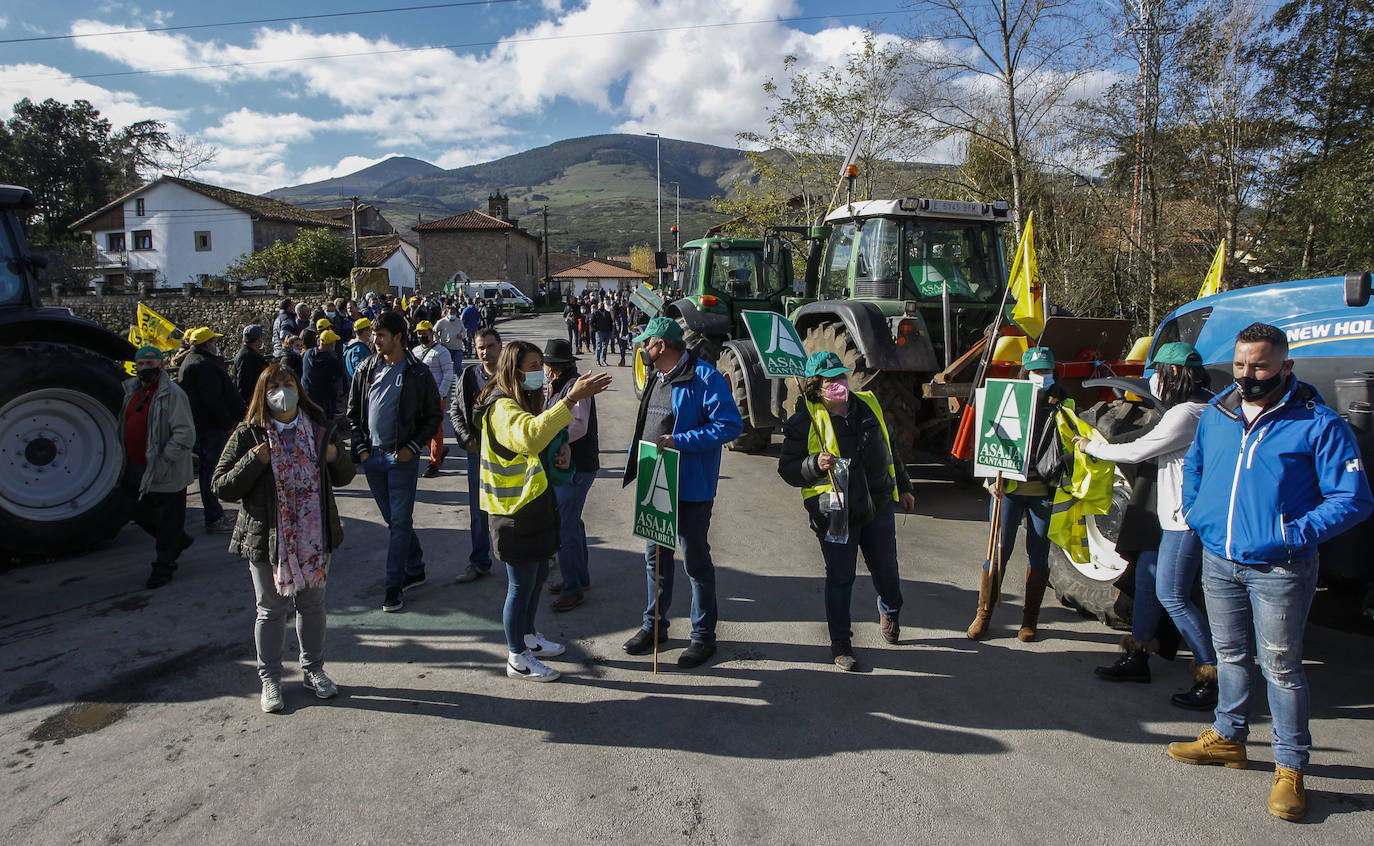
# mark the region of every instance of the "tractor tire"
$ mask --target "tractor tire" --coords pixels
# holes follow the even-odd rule
[[[1081,564],[1072,561],[1064,550],[1057,545],[1051,545],[1050,560],[1051,584],[1060,603],[1088,617],[1095,618],[1114,628],[1129,630],[1132,618],[1132,598],[1115,586],[1130,563],[1115,550],[1122,519],[1130,499],[1131,483],[1119,468],[1115,477],[1112,504],[1107,514],[1091,516],[1087,525],[1091,560]],[[1109,402],[1099,402],[1079,415],[1112,443],[1130,442],[1148,431],[1158,420],[1160,415],[1147,407],[1123,399]]]
[[[49,558],[80,551],[114,536],[131,516],[131,500],[120,483],[126,461],[118,419],[122,409],[124,373],[113,361],[84,349],[47,343],[0,348],[0,531],[11,559]]]
[[[749,407],[749,402],[744,379],[743,364],[731,347],[722,347],[718,366],[731,388],[732,395],[739,409],[743,422],[743,429],[741,435],[727,446],[730,450],[751,453],[765,452],[772,443],[772,426],[757,427],[753,425]]]
[[[649,375],[650,366],[645,361],[641,353],[642,345],[637,343],[633,348],[632,375],[632,381],[635,395],[637,399],[642,398]]]
[[[696,353],[701,359],[714,366],[717,364],[720,355],[721,345],[717,340],[694,329],[688,328],[684,319],[678,316],[677,321],[682,329],[684,343],[688,349]]]
[[[808,355],[821,351],[834,352],[852,372],[849,377],[851,389],[872,391],[883,410],[888,431],[904,462],[911,463],[916,453],[918,431],[916,419],[920,402],[917,391],[917,380],[915,374],[903,372],[883,372],[866,368],[857,346],[842,323],[828,322],[808,329],[803,336],[803,344]],[[796,409],[800,394],[800,380],[789,380],[786,408]]]

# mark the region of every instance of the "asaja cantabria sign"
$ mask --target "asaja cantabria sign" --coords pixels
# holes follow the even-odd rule
[[[746,310],[742,312],[750,336],[758,351],[762,367],[766,375],[773,378],[804,377],[807,354],[795,326],[783,315],[771,312]]]
[[[1029,467],[1035,405],[1035,388],[1029,381],[989,379],[977,396],[977,423],[974,460],[974,476],[995,476],[1001,473],[1005,478],[1024,481]]]
[[[676,548],[678,533],[678,477],[680,452],[673,449],[661,449],[651,442],[639,441],[634,522],[634,534],[663,546]]]

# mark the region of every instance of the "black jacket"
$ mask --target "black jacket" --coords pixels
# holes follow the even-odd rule
[[[506,562],[536,561],[556,556],[561,548],[560,519],[553,486],[551,483],[544,492],[512,515],[489,514],[490,532],[496,558]],[[507,397],[499,388],[494,388],[486,401],[474,409],[474,423],[480,433],[484,415],[498,400]],[[492,450],[510,460],[517,454],[494,437]],[[530,456],[532,461],[541,461],[540,456]]]
[[[465,448],[468,443],[476,440],[479,430],[474,420],[474,414],[477,396],[479,392],[475,373],[472,368],[482,368],[482,363],[478,362],[464,367],[455,380],[450,396],[449,413],[458,444]]]
[[[306,395],[324,410],[328,419],[333,419],[337,414],[338,400],[343,391],[346,379],[342,363],[333,351],[326,351],[320,347],[306,351],[303,357],[303,368],[304,372],[301,384]]]
[[[213,430],[231,431],[242,418],[245,406],[237,388],[229,375],[225,361],[221,356],[209,356],[198,347],[191,350],[182,361],[178,371],[178,383],[188,397],[197,433]]]
[[[261,374],[268,364],[267,358],[244,343],[234,359],[234,377],[237,389],[245,405],[250,401],[258,379]]]
[[[593,332],[603,332],[608,333],[613,331],[614,325],[613,319],[609,311],[602,308],[598,308],[592,311],[590,318],[590,327]]]
[[[885,443],[880,422],[864,402],[851,398],[848,412],[843,418],[831,415],[841,458],[852,460],[850,483],[849,527],[853,529],[869,523],[883,506],[892,504],[894,483],[888,469],[890,460],[896,474],[896,490],[899,495],[912,492],[912,486],[898,449],[889,438]],[[778,465],[779,475],[790,485],[801,488],[817,484],[828,475],[818,467],[818,454],[810,453],[808,445],[812,419],[804,407],[788,419],[784,427],[784,439]],[[829,515],[821,511],[821,496],[812,496],[804,500],[812,530],[823,537],[829,529]],[[857,484],[861,477],[867,484]]]
[[[574,472],[594,472],[600,469],[599,456],[599,435],[595,397],[587,399],[590,407],[589,412],[588,428],[584,436],[569,443]],[[575,364],[553,381],[550,388],[550,396],[545,405],[546,409],[551,407],[554,403],[562,401],[579,376]]]
[[[422,445],[431,439],[441,426],[442,412],[436,384],[428,367],[406,351],[403,361],[404,368],[401,395],[399,404],[398,445],[408,448],[418,457],[422,451]],[[381,353],[375,353],[358,366],[350,388],[347,416],[352,430],[351,437],[353,456],[356,460],[360,451],[371,451],[371,433],[368,419],[369,391],[374,371],[382,362]]]

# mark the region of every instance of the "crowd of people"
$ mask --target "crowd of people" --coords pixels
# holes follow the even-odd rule
[[[382,611],[401,612],[407,593],[428,581],[427,560],[413,520],[418,479],[436,473],[448,456],[441,422],[446,413],[466,460],[470,546],[459,584],[485,579],[500,561],[508,581],[502,616],[509,677],[546,683],[560,676],[547,662],[565,652],[536,625],[541,594],[549,589],[554,613],[569,612],[583,604],[592,583],[583,510],[602,465],[596,399],[611,383],[610,374],[579,371],[577,354],[590,350],[603,366],[613,346],[638,345],[648,373],[628,446],[645,440],[680,452],[677,548],[645,542],[646,601],[640,624],[622,649],[641,656],[668,639],[678,547],[691,589],[689,641],[676,663],[689,670],[707,663],[716,652],[716,576],[709,535],[723,447],[741,433],[742,418],[723,375],[688,348],[677,321],[659,316],[640,324],[624,296],[570,297],[563,312],[568,335],[537,344],[503,340],[484,304],[424,294],[404,311],[382,296],[311,307],[284,300],[270,338],[261,326],[246,326],[232,372],[218,351],[220,335],[207,327],[188,332],[175,383],[158,348],[139,348],[121,419],[135,522],[155,539],[155,557],[146,587],[166,585],[193,537],[185,531],[186,497],[197,455],[205,531],[232,534],[229,550],[248,562],[257,604],[255,635],[263,711],[279,711],[286,615],[294,604],[305,686],[323,699],[339,691],[324,670],[325,588],[331,558],[344,539],[333,491],[362,472],[388,532]],[[1194,741],[1169,744],[1167,755],[1182,762],[1244,768],[1254,663],[1267,681],[1277,769],[1268,808],[1281,819],[1300,819],[1307,807],[1302,775],[1310,760],[1309,695],[1302,664],[1303,630],[1317,581],[1316,546],[1370,516],[1374,504],[1358,446],[1349,425],[1294,374],[1283,331],[1256,323],[1236,338],[1233,384],[1215,390],[1196,350],[1181,341],[1162,345],[1153,353],[1151,392],[1166,407],[1161,422],[1135,441],[1111,444],[1065,434],[1059,418],[1074,408],[1048,348],[1027,349],[1021,369],[1038,396],[1029,478],[994,491],[1003,542],[983,564],[970,639],[986,639],[1019,528],[1025,525],[1027,565],[1019,639],[1035,640],[1046,586],[1054,494],[1075,455],[1154,466],[1152,494],[1132,502],[1152,529],[1128,551],[1135,564],[1135,622],[1118,661],[1095,670],[1106,681],[1149,682],[1149,662],[1170,625],[1195,660],[1194,687],[1171,698],[1180,708],[1214,712],[1214,722]],[[834,353],[816,352],[807,360],[801,396],[785,426],[777,473],[802,494],[802,515],[819,543],[831,661],[845,671],[862,666],[852,647],[851,595],[861,551],[877,594],[877,624],[885,642],[898,644],[903,602],[894,516],[915,507],[914,488],[875,395],[849,386],[849,370]],[[638,464],[627,456],[621,484],[634,482]],[[241,504],[231,526],[220,500]],[[1200,581],[1204,606],[1192,599]]]

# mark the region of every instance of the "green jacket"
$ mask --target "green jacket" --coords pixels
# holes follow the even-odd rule
[[[167,373],[162,372],[149,409],[146,450],[147,462],[138,493],[140,498],[147,493],[172,493],[186,489],[195,476],[191,457],[196,439],[196,432],[189,401],[186,395]],[[125,413],[134,394],[143,385],[138,378],[130,378],[123,383],[123,402],[119,419],[119,443],[124,444]]]
[[[267,432],[257,424],[240,423],[229,436],[214,473],[212,487],[216,496],[223,500],[242,503],[228,550],[252,562],[275,565],[278,551],[276,489],[270,465],[262,463],[252,453],[255,446],[266,441]],[[328,429],[319,421],[307,417],[301,422],[308,422],[314,431],[319,458],[326,550],[332,552],[343,543],[343,530],[333,493],[334,486],[350,484],[357,472],[337,426]],[[334,462],[326,462],[325,457],[329,444],[336,446],[337,454]]]

